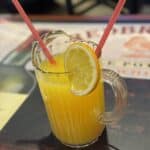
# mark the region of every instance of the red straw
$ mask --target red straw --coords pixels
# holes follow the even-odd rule
[[[26,22],[27,25],[31,31],[35,40],[36,40],[40,43],[39,44],[43,50],[43,51],[45,55],[48,59],[50,62],[50,63],[55,64],[56,62],[53,57],[50,53],[46,46],[40,37],[39,33],[38,32],[34,27],[31,22],[29,18],[22,7],[18,1],[19,0],[12,0],[13,3],[20,14],[25,22]]]
[[[98,58],[99,56],[100,58],[101,52],[101,51],[108,37],[111,30],[119,15],[126,1],[127,0],[119,0],[119,1],[112,15],[106,28],[103,34],[101,39],[100,40],[95,52]]]

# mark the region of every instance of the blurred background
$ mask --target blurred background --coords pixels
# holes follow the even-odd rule
[[[20,1],[22,5],[25,9],[28,14],[42,14],[61,15],[82,15],[95,16],[99,16],[110,15],[112,12],[118,0],[20,0]],[[122,9],[122,14],[150,14],[150,0],[125,0],[127,1],[125,6],[123,10]],[[11,0],[0,0],[0,13],[16,13],[16,11],[11,2]]]

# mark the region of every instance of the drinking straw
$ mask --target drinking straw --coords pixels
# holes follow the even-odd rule
[[[45,55],[50,62],[50,63],[55,64],[56,62],[53,57],[50,53],[48,49],[40,37],[39,33],[38,32],[34,27],[31,22],[31,21],[25,12],[18,0],[12,0],[13,3],[16,8],[21,16],[22,16],[23,19],[29,28],[33,35],[34,39],[38,41],[41,48],[42,48]]]
[[[108,37],[111,30],[119,15],[126,1],[127,0],[119,0],[111,17],[108,24],[107,23],[107,27],[105,29],[101,39],[100,40],[95,52],[98,58],[99,57],[100,57],[102,49]]]

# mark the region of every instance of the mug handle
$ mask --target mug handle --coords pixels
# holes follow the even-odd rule
[[[103,69],[102,72],[103,77],[104,81],[105,82],[109,84],[112,88],[115,98],[115,106],[113,111],[111,112],[105,112],[99,116],[99,118],[100,122],[101,122],[107,125],[110,124],[112,124],[120,120],[122,116],[127,105],[127,94],[128,96],[127,87],[125,81],[115,72],[111,70],[107,69]]]

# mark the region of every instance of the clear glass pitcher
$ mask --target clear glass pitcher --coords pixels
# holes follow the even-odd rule
[[[82,147],[87,146],[95,142],[102,133],[105,127],[105,125],[113,123],[119,120],[122,116],[125,108],[127,104],[127,90],[126,85],[123,79],[116,73],[114,71],[100,68],[100,78],[98,83],[94,89],[89,93],[85,95],[79,96],[72,93],[70,82],[68,78],[68,73],[63,70],[64,53],[70,43],[77,40],[68,35],[62,31],[54,31],[46,34],[42,37],[47,46],[54,57],[58,59],[58,63],[59,63],[63,66],[59,68],[52,68],[56,66],[47,64],[47,59],[44,55],[43,52],[38,44],[38,42],[34,42],[32,50],[32,62],[35,68],[36,76],[43,99],[52,131],[55,136],[59,141],[68,146],[78,148]],[[115,106],[112,112],[106,112],[105,108],[104,89],[104,82],[108,83],[112,88],[115,98]],[[86,42],[94,48],[96,45],[92,42]]]

